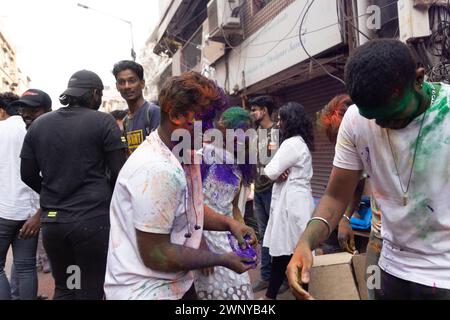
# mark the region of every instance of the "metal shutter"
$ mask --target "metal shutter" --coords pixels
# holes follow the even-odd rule
[[[295,101],[302,104],[306,109],[312,120],[316,120],[316,112],[320,110],[335,96],[339,94],[345,93],[345,87],[340,83],[334,79],[328,76],[324,76],[290,88],[287,88],[278,93],[285,102],[291,101]],[[320,198],[324,193],[331,171],[334,154],[334,145],[331,144],[324,133],[316,128],[315,131],[315,152],[312,153],[313,167],[314,174],[311,183],[314,197]]]

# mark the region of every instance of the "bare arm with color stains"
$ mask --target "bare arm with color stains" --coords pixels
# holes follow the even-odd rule
[[[323,221],[314,220],[308,226],[302,235],[287,268],[286,273],[293,294],[299,299],[312,299],[308,292],[301,288],[301,283],[308,284],[311,277],[309,273],[313,263],[312,250],[318,247],[320,243],[326,240],[328,236],[328,229]],[[350,201],[361,176],[361,171],[347,170],[333,167],[325,193],[315,210],[313,215],[316,217],[322,217],[328,221],[333,231],[342,217],[347,205]]]
[[[161,272],[176,272],[194,270],[216,266],[222,266],[230,269],[240,274],[250,269],[252,266],[243,263],[252,261],[245,258],[241,258],[232,252],[220,255],[205,250],[195,249],[170,243],[170,235],[164,234],[145,233],[136,229],[137,241],[140,255],[146,267]]]
[[[204,268],[200,269],[200,272],[205,276],[209,276],[214,273],[214,267],[206,267],[208,268]],[[206,251],[210,251],[209,247],[205,239],[205,237],[202,237],[201,242],[199,249]]]

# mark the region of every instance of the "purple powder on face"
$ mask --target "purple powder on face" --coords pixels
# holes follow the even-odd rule
[[[242,249],[239,245],[237,240],[231,233],[227,233],[230,245],[234,253],[236,253],[239,257],[248,258],[254,260],[251,262],[244,262],[244,264],[251,265],[253,265],[253,269],[256,269],[257,265],[257,253],[249,243],[250,239],[252,239],[248,235],[244,237],[245,242],[246,244],[246,248]]]

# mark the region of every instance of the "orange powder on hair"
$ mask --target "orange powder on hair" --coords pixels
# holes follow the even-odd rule
[[[318,113],[318,124],[325,129],[325,132],[330,142],[335,142],[338,134],[339,128],[345,113],[352,102],[350,98],[347,94],[343,94],[335,97]]]

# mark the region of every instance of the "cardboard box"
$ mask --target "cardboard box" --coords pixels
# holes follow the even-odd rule
[[[365,267],[366,255],[353,255],[344,252],[340,253],[317,256],[314,257],[314,264],[311,270],[311,278],[309,286],[309,291],[314,298],[320,300],[367,300],[367,287],[365,279]]]

